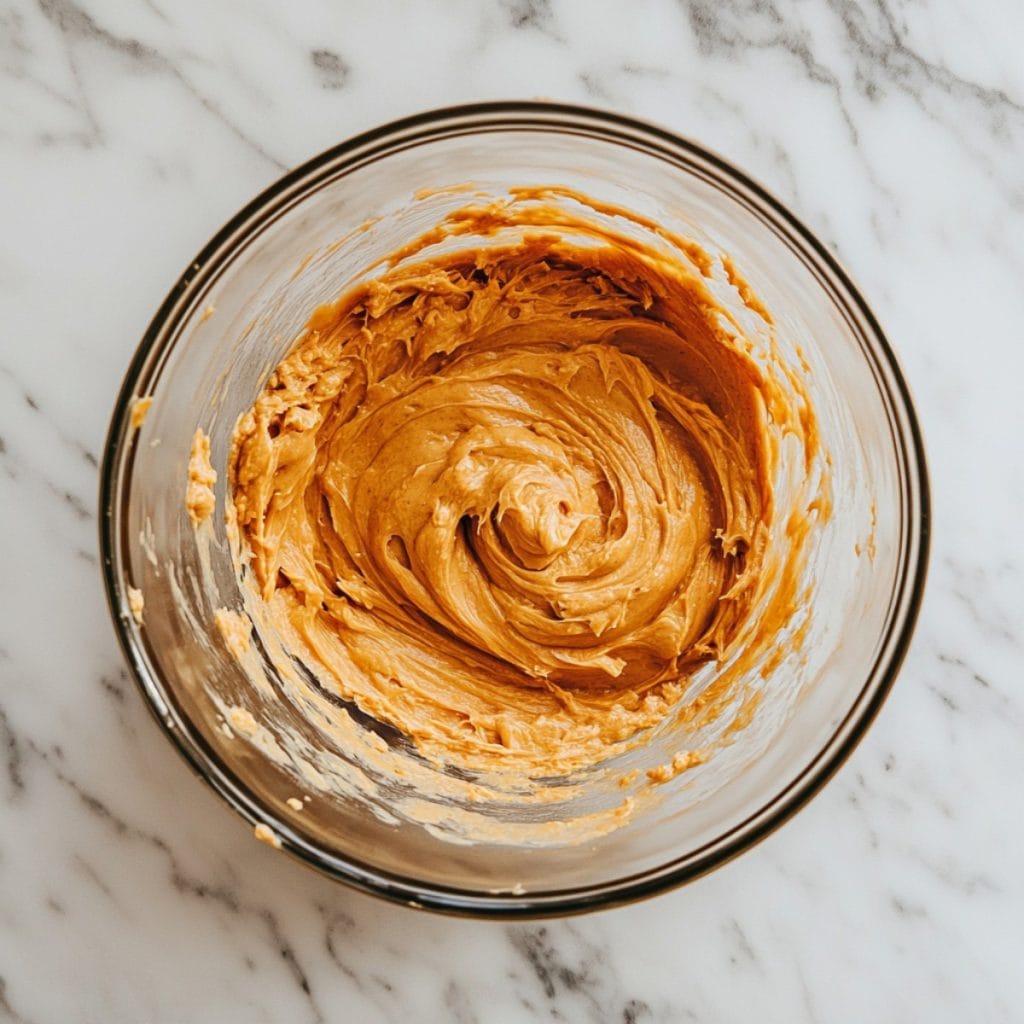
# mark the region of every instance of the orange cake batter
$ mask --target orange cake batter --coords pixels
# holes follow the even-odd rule
[[[549,201],[565,190],[523,190],[509,200],[468,206],[391,258],[372,279],[316,311],[235,431],[228,466],[230,517],[260,605],[257,627],[275,631],[289,656],[307,665],[321,684],[407,735],[426,759],[472,771],[512,771],[528,779],[565,773],[599,762],[674,711],[682,721],[700,721],[732,698],[736,681],[764,659],[807,595],[799,592],[803,538],[825,507],[814,495],[797,493],[792,507],[778,508],[773,484],[783,437],[796,444],[809,466],[817,451],[816,427],[800,380],[770,347],[761,352],[707,285],[715,262],[701,248],[638,217],[573,196],[585,210],[575,215]],[[771,316],[728,259],[722,266],[743,307],[771,330]],[[706,759],[682,748],[678,758],[650,778],[660,782]],[[196,520],[208,511],[206,462],[188,506]],[[708,663],[730,667],[693,693],[692,676]]]

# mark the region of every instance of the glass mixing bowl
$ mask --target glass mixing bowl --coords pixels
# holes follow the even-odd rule
[[[920,433],[905,382],[877,321],[835,258],[781,204],[739,171],[694,144],[651,125],[597,111],[549,104],[499,103],[449,109],[404,119],[345,142],[285,176],[232,219],[190,264],[154,318],[129,368],[113,415],[101,477],[101,539],[107,591],[119,638],[139,685],[165,731],[194,768],[231,806],[289,853],[360,889],[411,905],[471,914],[532,915],[574,912],[628,901],[693,879],[755,844],[803,805],[849,755],[884,701],[905,653],[921,599],[928,548],[928,491]],[[388,805],[388,794],[409,796],[383,782],[374,801],[326,784],[305,801],[309,779],[273,751],[285,731],[343,769],[352,751],[330,748],[281,688],[255,691],[210,620],[215,608],[240,604],[222,516],[229,439],[238,416],[248,408],[316,305],[339,297],[377,259],[429,228],[467,199],[448,188],[468,182],[480,192],[502,196],[514,185],[561,185],[631,209],[717,253],[728,252],[775,317],[779,346],[792,358],[802,350],[823,443],[831,455],[832,517],[813,537],[806,573],[815,581],[812,618],[802,647],[765,668],[758,713],[708,761],[660,787],[658,797],[619,828],[581,842],[519,844],[498,839],[454,844],[442,829],[410,822]],[[183,508],[188,453],[197,426],[210,435],[219,501],[210,546],[199,543]],[[491,808],[495,818],[583,815],[610,805],[605,773],[596,772],[571,803]],[[639,778],[679,749],[670,716],[627,755],[616,777],[635,766]],[[248,710],[260,742],[250,742],[225,720],[230,707]],[[356,725],[399,745],[402,739],[350,706]],[[131,421],[134,397],[153,396],[152,407],[138,430]],[[143,625],[131,615],[130,586],[145,595]]]

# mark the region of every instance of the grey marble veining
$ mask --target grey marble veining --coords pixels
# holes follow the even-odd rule
[[[343,1021],[710,1021],[1018,1021],[1024,1001],[1024,884],[1022,880],[1024,743],[1024,554],[1018,515],[1024,500],[1024,335],[1024,9],[1018,4],[928,0],[550,2],[277,4],[3,0],[0,4],[0,498],[5,588],[0,623],[0,1021]],[[118,383],[144,327],[169,286],[214,229],[283,170],[354,132],[417,110],[471,100],[539,96],[606,106],[666,124],[733,159],[793,207],[853,271],[890,335],[914,388],[930,452],[935,510],[931,581],[918,633],[900,680],[872,732],[826,790],[791,823],[753,851],[691,887],[630,908],[564,921],[508,926],[415,914],[345,891],[264,847],[195,780],[152,723],[125,671],[108,622],[97,565],[95,498],[103,438]]]

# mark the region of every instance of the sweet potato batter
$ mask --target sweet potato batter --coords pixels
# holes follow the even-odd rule
[[[391,268],[316,312],[236,429],[229,461],[232,514],[264,608],[261,617],[323,684],[404,733],[428,759],[471,770],[516,768],[532,778],[571,770],[601,760],[685,700],[693,716],[720,697],[724,679],[694,696],[688,685],[700,665],[763,655],[795,610],[799,552],[769,550],[774,510],[773,476],[781,435],[796,435],[809,459],[815,446],[813,417],[791,375],[773,372],[705,284],[713,261],[695,245],[657,232],[670,244],[656,247],[545,205],[541,194],[467,209],[393,258]],[[527,228],[515,242],[455,249],[427,258],[419,251],[452,236],[483,236],[512,227]],[[741,301],[770,323],[770,316],[729,262],[728,277],[742,282]],[[703,756],[680,755],[680,764],[699,764]],[[798,516],[787,536],[802,535]]]

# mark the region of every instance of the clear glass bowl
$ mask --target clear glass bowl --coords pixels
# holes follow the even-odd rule
[[[550,104],[500,103],[448,109],[401,120],[343,143],[282,178],[230,221],[192,261],[156,315],[130,365],[113,415],[101,478],[101,539],[107,592],[119,638],[140,687],[167,734],[199,774],[249,822],[267,824],[285,851],[360,889],[407,904],[454,912],[511,916],[568,913],[629,901],[693,879],[755,844],[803,805],[848,756],[880,708],[906,651],[922,595],[928,548],[928,489],[920,434],[907,388],[888,343],[868,306],[833,257],[776,199],[719,158],[665,130],[608,113]],[[790,354],[802,348],[824,445],[831,454],[834,515],[815,537],[807,571],[816,580],[811,625],[800,655],[783,658],[762,684],[764,695],[754,720],[708,762],[661,787],[660,799],[613,832],[583,842],[525,846],[499,841],[459,844],[388,811],[387,784],[376,802],[326,788],[296,811],[286,800],[300,790],[296,770],[265,752],[286,729],[341,765],[350,752],[323,749],[325,741],[284,694],[257,695],[211,623],[214,607],[240,604],[222,518],[227,448],[236,419],[251,403],[315,306],[343,294],[368,266],[467,200],[444,189],[468,181],[487,194],[504,195],[511,186],[558,184],[645,214],[715,253],[727,252],[776,317],[779,343]],[[211,436],[219,500],[208,564],[185,513],[184,494],[190,439],[199,425]],[[677,742],[668,719],[620,767],[645,769],[670,759]],[[572,807],[536,805],[518,814],[564,816],[607,806],[611,797],[598,772]],[[224,708],[250,709],[263,737],[262,748],[225,728]],[[131,425],[132,399],[148,394],[155,400],[140,430]],[[137,625],[130,611],[129,585],[145,594],[144,626]],[[388,732],[350,708],[362,728]]]

